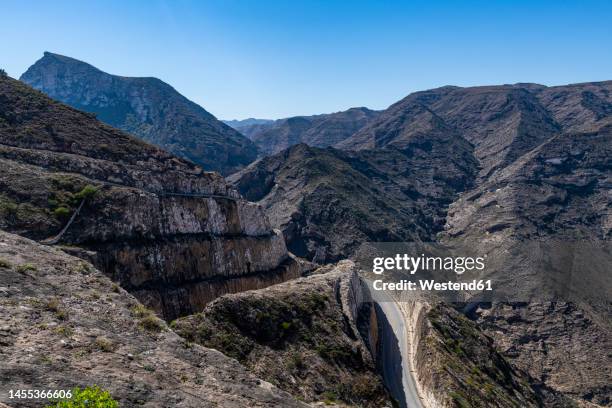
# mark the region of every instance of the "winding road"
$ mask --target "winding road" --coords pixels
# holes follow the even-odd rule
[[[387,386],[392,394],[398,401],[402,408],[424,408],[418,393],[416,383],[413,376],[412,365],[409,360],[411,355],[410,348],[408,343],[409,335],[404,316],[398,306],[397,302],[387,297],[383,294],[376,294],[377,300],[378,311],[384,315],[382,324],[383,328],[382,349],[381,362],[382,360],[383,377]],[[401,382],[398,380],[401,376]]]

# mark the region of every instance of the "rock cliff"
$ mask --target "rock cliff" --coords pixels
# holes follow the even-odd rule
[[[169,319],[200,310],[204,304],[220,294],[261,287],[299,275],[297,264],[289,257],[281,234],[273,230],[259,207],[242,199],[218,174],[209,172],[99,122],[89,115],[54,101],[24,84],[9,78],[0,78],[0,212],[0,228],[36,239],[43,239],[54,236],[69,222],[71,215],[78,211],[59,243],[82,248],[93,253],[67,249],[89,258],[111,277]]]

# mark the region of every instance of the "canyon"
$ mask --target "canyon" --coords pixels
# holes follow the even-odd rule
[[[21,78],[72,108],[6,76],[0,78],[0,230],[2,313],[0,332],[3,355],[12,356],[0,375],[3,384],[23,388],[37,378],[79,386],[94,381],[105,386],[127,406],[305,406],[310,405],[459,407],[466,406],[606,406],[610,404],[610,320],[605,295],[609,251],[592,252],[572,271],[574,282],[587,276],[602,279],[592,292],[604,292],[604,303],[475,301],[452,304],[417,302],[407,299],[379,299],[367,290],[353,259],[363,242],[433,242],[470,247],[494,260],[498,280],[510,287],[533,277],[532,263],[518,264],[532,243],[577,241],[605,246],[611,235],[612,81],[552,87],[524,84],[464,88],[449,86],[412,94],[381,112],[360,108],[338,113],[244,124],[240,129],[252,141],[207,117],[206,128],[220,131],[195,148],[186,132],[157,127],[159,134],[182,135],[169,141],[145,132],[146,114],[134,127],[131,99],[119,91],[111,99],[94,84],[110,82],[114,91],[130,84],[70,58],[48,53]],[[179,97],[155,81],[166,92],[159,98],[161,105],[184,106]],[[43,350],[49,342],[58,358],[45,358]],[[142,140],[102,123],[106,122],[138,135]],[[551,255],[567,256],[567,245]]]

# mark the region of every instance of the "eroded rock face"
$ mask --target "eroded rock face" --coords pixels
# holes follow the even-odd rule
[[[176,155],[190,160],[208,170],[214,170],[226,175],[243,167],[254,160],[257,155],[257,147],[243,135],[221,122],[201,107],[184,97],[167,84],[156,78],[133,78],[107,74],[86,63],[64,56],[46,52],[44,56],[26,71],[20,80],[58,100],[83,111],[95,113],[101,121],[135,135]]]
[[[300,272],[294,260],[289,257],[282,235],[272,229],[260,207],[246,201],[217,174],[206,172],[196,166],[98,122],[90,116],[53,101],[23,84],[7,77],[0,80],[0,168],[0,228],[36,239],[45,239],[58,233],[85,199],[82,208],[61,238],[61,244],[78,246],[98,253],[86,255],[113,279],[169,319],[199,311],[205,303],[224,293],[257,288],[298,276]]]
[[[607,319],[603,321],[591,312],[568,303],[536,303],[519,305],[508,304],[482,305],[476,312],[476,321],[495,341],[496,346],[504,356],[531,376],[535,383],[571,397],[577,401],[588,401],[599,406],[608,406],[611,402],[612,391],[609,368],[612,364],[612,360],[609,352],[612,347],[610,323]]]
[[[188,340],[215,348],[238,359],[253,372],[281,388],[307,401],[337,400],[351,406],[382,407],[390,404],[376,370],[372,355],[365,345],[374,341],[369,329],[376,331],[374,310],[368,304],[371,300],[363,289],[352,262],[346,261],[317,270],[314,275],[263,289],[222,297],[209,304],[201,314],[180,319],[175,324],[175,330]],[[361,331],[358,326],[367,328]]]
[[[0,371],[0,386],[4,389],[70,389],[77,386],[82,388],[96,384],[109,391],[122,407],[140,406],[154,408],[165,406],[180,407],[306,407],[285,392],[251,374],[235,360],[216,351],[194,344],[190,344],[170,330],[163,321],[145,312],[140,303],[90,264],[54,248],[40,245],[30,240],[4,232],[0,232]],[[33,400],[9,400],[7,391],[0,394],[0,405],[4,402],[14,407],[41,407],[41,401]]]

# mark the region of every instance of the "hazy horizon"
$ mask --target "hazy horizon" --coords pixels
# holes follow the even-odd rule
[[[2,59],[0,66],[16,79],[47,51],[79,59],[113,75],[158,77],[219,118],[225,120],[253,118],[270,119],[335,112],[362,106],[377,110],[383,109],[412,92],[448,85],[465,86],[510,84],[524,82],[553,85],[610,80],[612,69],[612,28],[612,3],[600,1],[533,2],[448,2],[363,2],[355,3],[314,1],[285,3],[280,1],[138,2],[88,2],[64,1],[58,4],[8,1],[3,8],[9,19],[0,26],[0,33],[5,40],[0,47]]]

